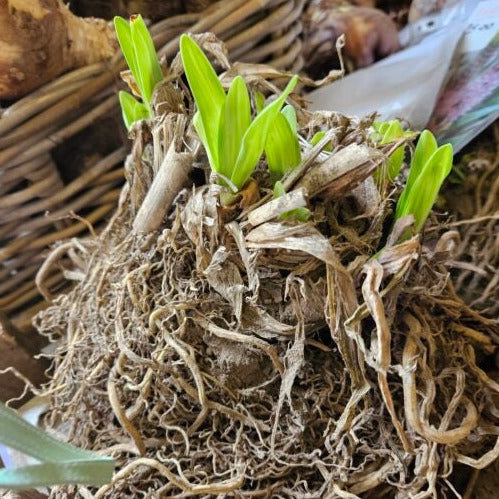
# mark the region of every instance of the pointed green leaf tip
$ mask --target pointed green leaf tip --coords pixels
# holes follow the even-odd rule
[[[319,131],[314,134],[314,136],[310,139],[310,143],[312,146],[316,146],[324,137],[326,133],[325,131]],[[322,149],[327,152],[332,152],[333,148],[332,143],[329,143]]]
[[[412,213],[415,219],[414,228],[415,233],[421,231],[437,198],[440,189],[445,179],[449,174],[452,168],[453,156],[453,150],[450,143],[437,148],[436,140],[431,132],[425,130],[421,135],[414,153],[406,186],[397,204],[395,220],[401,218]]]
[[[226,96],[223,88],[210,62],[194,40],[187,35],[183,34],[180,39],[180,50],[185,72],[190,89],[198,108],[199,116],[194,125],[206,149],[210,165],[214,171],[221,173],[218,150],[219,146],[219,131],[222,108],[225,104]],[[201,134],[198,126],[202,125],[203,131]]]
[[[265,147],[265,152],[269,169],[272,177],[278,179],[284,176],[285,174],[299,165],[301,161],[301,153],[298,139],[296,115],[294,108],[288,105],[279,113],[275,117],[270,127]]]
[[[242,188],[253,172],[257,165],[263,152],[271,124],[280,110],[286,99],[295,87],[298,81],[298,77],[294,76],[288,84],[280,97],[263,109],[255,118],[247,130],[243,138],[231,179],[238,188]]]
[[[225,177],[230,178],[232,174],[232,168],[236,162],[242,140],[251,122],[251,108],[249,96],[245,82],[241,76],[237,76],[233,81],[228,91],[226,103],[224,110],[221,114],[221,118],[219,151],[221,172]]]
[[[372,138],[381,145],[389,144],[407,136],[413,135],[413,131],[404,131],[401,123],[397,120],[391,120],[393,121],[381,122],[374,122],[372,126],[374,130]],[[391,154],[385,164],[376,172],[375,177],[378,182],[385,179],[392,183],[400,172],[404,160],[405,152],[405,145],[402,145]]]
[[[241,76],[235,77],[226,95],[214,69],[204,53],[194,40],[185,34],[180,37],[180,50],[185,72],[190,89],[197,107],[193,122],[200,139],[205,148],[211,168],[229,180],[239,189],[243,187],[257,166],[264,149],[271,124],[278,114],[286,99],[297,84],[298,78],[294,77],[289,83],[281,96],[273,102],[259,111],[255,119],[251,123],[251,104],[246,84]],[[283,117],[287,127],[291,127],[293,112],[287,111],[289,122]],[[263,105],[262,97],[257,94],[255,98],[258,108]]]
[[[153,41],[141,15],[132,17],[130,22],[131,30],[131,36],[137,63],[137,72],[139,88],[144,102],[150,103],[155,86],[163,79],[161,68],[158,61]]]
[[[138,120],[153,117],[150,103],[155,86],[164,78],[159,64],[152,39],[142,17],[138,15],[132,17],[130,23],[117,15],[114,19],[114,25],[119,44],[129,68],[132,74],[142,99],[142,104],[128,93],[129,97],[124,97],[125,93],[120,92],[120,102],[125,123],[129,130],[133,123]]]

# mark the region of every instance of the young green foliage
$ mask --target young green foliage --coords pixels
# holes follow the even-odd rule
[[[120,104],[122,111],[123,119],[128,130],[130,129],[134,122],[138,121],[142,119],[147,119],[151,117],[149,109],[142,103],[137,100],[129,93],[124,91],[119,91],[119,98]]]
[[[74,484],[100,486],[111,482],[115,463],[112,458],[75,447],[67,443],[57,440],[40,428],[32,425],[25,420],[15,411],[0,402],[0,443],[35,459],[36,462],[18,467],[7,467],[0,469],[0,489],[23,489],[27,490],[39,487],[67,484]]]
[[[390,143],[395,142],[401,138],[412,135],[413,131],[404,131],[401,123],[397,120],[393,120],[388,122],[374,122],[373,125],[374,130],[373,139],[381,145],[391,144]],[[405,151],[405,145],[402,145],[393,152],[389,157],[385,166],[383,166],[384,176],[389,182],[393,182],[400,172],[403,163]],[[380,173],[377,173],[378,180],[380,180]]]
[[[309,220],[311,214],[309,209],[305,207],[299,207],[282,214],[281,217],[283,219],[293,219],[301,222],[305,222]],[[280,181],[276,181],[274,185],[273,193],[275,198],[285,195],[285,191],[283,186]]]
[[[180,41],[180,50],[187,79],[198,110],[194,121],[194,125],[206,150],[210,164],[213,170],[223,174],[219,165],[219,131],[222,109],[225,104],[226,96],[223,88],[213,67],[198,45],[188,35],[182,35]]]
[[[270,173],[274,179],[282,178],[285,174],[299,165],[301,161],[301,152],[298,139],[296,113],[293,106],[289,105],[284,107],[282,111],[276,115],[269,132],[265,147],[265,152]]]
[[[264,150],[269,130],[271,125],[275,119],[288,96],[297,84],[298,77],[294,76],[288,84],[281,95],[273,102],[269,104],[257,115],[248,128],[243,138],[236,163],[233,169],[231,180],[236,186],[240,188],[244,185],[251,175],[256,167]]]
[[[284,106],[281,112],[283,116],[285,116],[286,119],[292,131],[295,135],[297,138],[298,128],[298,122],[295,108],[291,105],[287,105],[285,106]]]
[[[326,133],[325,131],[319,131],[314,134],[314,135],[310,141],[310,144],[313,146],[317,145],[324,137]],[[333,148],[331,143],[330,144],[329,142],[323,150],[328,152],[332,152]]]
[[[415,218],[414,231],[418,232],[422,229],[431,210],[437,198],[440,189],[445,179],[449,174],[452,168],[453,156],[453,150],[451,144],[446,144],[438,147],[435,139],[432,133],[426,130],[420,136],[413,156],[406,186],[397,204],[395,218],[397,220],[411,213]]]
[[[119,96],[124,122],[129,130],[135,121],[152,117],[151,100],[155,86],[163,79],[162,73],[152,39],[142,17],[140,15],[131,17],[130,22],[118,16],[113,19],[118,40],[126,61],[135,81],[143,102],[140,102],[127,92],[120,91]]]
[[[231,169],[237,160],[240,146],[244,136],[250,125],[251,121],[251,106],[248,91],[245,82],[241,76],[237,76],[233,81],[229,89],[221,117],[220,137],[219,148],[221,156],[220,170],[222,174],[230,179],[232,175]]]
[[[187,79],[198,110],[193,120],[194,126],[206,150],[211,168],[232,183],[238,190],[243,187],[257,166],[266,144],[268,134],[271,126],[288,96],[294,88],[297,82],[296,76],[290,81],[281,96],[258,112],[255,118],[251,121],[251,107],[247,89],[242,77],[235,77],[227,96],[211,64],[199,46],[188,35],[182,35],[180,42],[180,50]]]

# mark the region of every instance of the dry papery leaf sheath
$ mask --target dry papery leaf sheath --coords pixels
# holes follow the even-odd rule
[[[251,497],[453,497],[448,478],[457,463],[483,468],[499,455],[497,410],[492,406],[499,387],[480,366],[497,346],[497,322],[469,307],[456,294],[445,265],[454,248],[435,223],[422,242],[417,236],[397,245],[395,236],[385,242],[393,205],[390,197],[398,198],[400,185],[381,197],[370,175],[383,159],[384,152],[373,148],[368,137],[369,120],[355,120],[333,113],[312,113],[298,109],[301,136],[308,141],[319,128],[329,131],[321,143],[313,149],[303,140],[303,163],[285,183],[289,210],[306,202],[313,215],[307,224],[280,220],[285,205],[271,201],[269,179],[263,167],[253,177],[261,201],[250,206],[220,209],[218,185],[204,182],[210,168],[190,124],[191,115],[168,112],[158,117],[151,130],[137,129],[133,151],[127,162],[127,179],[116,214],[100,237],[78,241],[68,253],[78,258],[77,283],[70,293],[60,296],[35,320],[39,331],[60,343],[54,358],[53,378],[47,388],[52,401],[45,423],[65,431],[72,443],[112,454],[120,464],[111,484],[95,491],[79,487],[53,488],[52,498],[73,492],[78,497],[133,497],[146,491],[156,497],[214,496]],[[142,232],[136,222],[164,162],[184,164],[188,154],[194,173],[154,232]],[[172,79],[164,85],[171,104],[184,88],[176,78],[180,71],[178,60],[172,64]],[[328,140],[333,144],[333,154],[319,152]],[[262,89],[263,82],[255,75],[250,87]],[[324,188],[309,193],[305,186],[322,184]],[[360,162],[352,159],[351,151],[358,151]],[[385,249],[376,260],[371,257],[385,245]]]

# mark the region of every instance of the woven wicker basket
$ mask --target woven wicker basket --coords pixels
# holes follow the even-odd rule
[[[118,55],[111,61],[81,68],[63,76],[2,111],[0,123],[0,309],[21,329],[28,327],[33,314],[44,305],[33,280],[46,254],[45,250],[59,240],[83,234],[92,227],[97,230],[115,207],[123,177],[123,165],[128,145],[119,114],[117,91],[120,84],[119,72],[125,68],[122,57]],[[226,42],[231,58],[246,62],[266,62],[279,69],[298,71],[302,66],[300,37],[301,31],[300,17],[305,0],[224,0],[199,13],[179,15],[162,20],[150,28],[160,54],[169,60],[177,53],[179,35],[186,30],[195,33],[210,31]],[[60,269],[50,276],[49,283],[52,293],[64,286],[63,261]]]

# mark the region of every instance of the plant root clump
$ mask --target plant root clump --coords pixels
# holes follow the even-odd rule
[[[381,155],[367,139],[367,124],[332,114],[300,114],[301,132],[308,140],[319,124],[326,125],[335,152],[330,155],[304,145],[304,166],[287,185],[295,195],[303,185],[318,185],[317,196],[309,199],[310,221],[303,223],[275,216],[276,203],[267,195],[269,183],[262,168],[255,176],[260,204],[244,206],[247,192],[234,210],[219,206],[220,187],[210,183],[182,190],[158,231],[145,234],[133,230],[134,217],[153,175],[145,162],[127,164],[128,178],[117,213],[99,238],[69,242],[64,249],[76,264],[69,277],[78,281],[72,291],[58,297],[35,321],[40,332],[57,341],[52,380],[46,388],[51,404],[44,423],[67,437],[72,443],[113,456],[119,464],[111,484],[97,489],[67,486],[51,488],[51,497],[174,497],[203,496],[308,498],[397,497],[455,497],[450,477],[457,463],[483,469],[499,455],[498,386],[483,369],[497,347],[497,322],[473,310],[457,296],[445,265],[455,248],[447,231],[428,230],[429,237],[416,236],[398,244],[394,232],[408,229],[396,226],[387,240],[386,231],[399,185],[382,197],[370,176]],[[175,135],[162,122],[161,147],[153,147],[154,154],[167,154]],[[326,166],[344,150],[368,157],[357,163],[345,152],[331,170]]]

